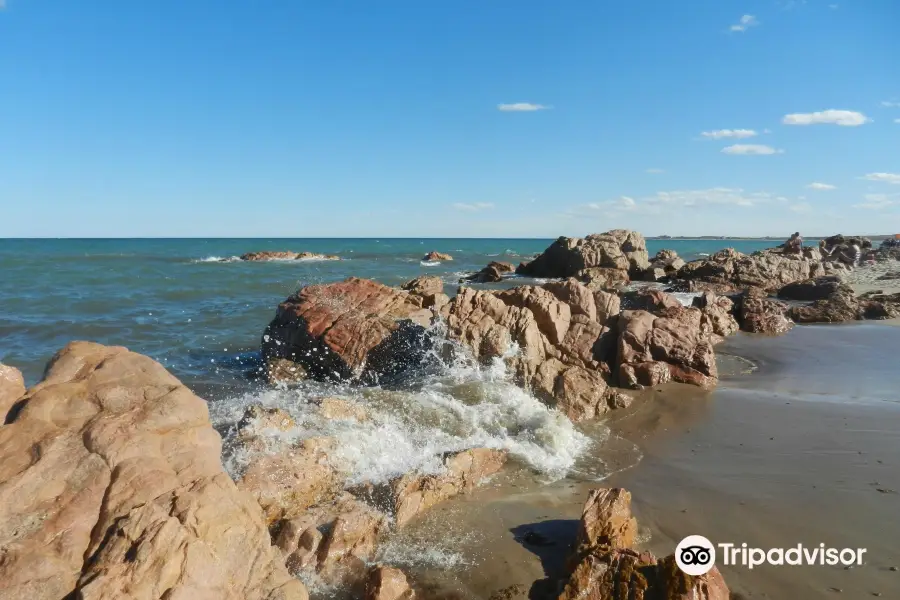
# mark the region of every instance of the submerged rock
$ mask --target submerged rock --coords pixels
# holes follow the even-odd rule
[[[418,296],[365,279],[350,278],[342,282],[305,287],[281,304],[263,336],[262,355],[268,361],[274,358],[287,359],[301,366],[310,377],[328,380],[360,379],[365,382],[373,382],[400,374],[411,367],[420,364],[430,347],[431,342],[425,331],[434,315],[432,310],[422,308]]]
[[[510,263],[493,261],[478,272],[470,276],[461,279],[460,283],[466,282],[477,283],[493,283],[503,281],[503,275],[514,272],[516,268]]]
[[[253,262],[274,261],[301,260],[341,260],[341,257],[334,255],[326,255],[317,253],[307,252],[279,251],[261,251],[246,253],[240,256],[240,260]]]
[[[448,254],[435,251],[431,251],[424,256],[422,260],[426,262],[445,261],[452,261],[453,257]]]
[[[43,381],[25,393],[11,423],[0,428],[0,545],[5,549],[0,564],[0,597],[57,600],[66,597],[100,600],[121,598],[202,598],[220,598],[228,600],[306,600],[305,586],[289,575],[271,541],[259,505],[238,489],[220,465],[221,440],[209,422],[206,402],[194,395],[155,361],[122,348],[74,341],[53,358]]]
[[[624,272],[626,280],[628,272],[641,273],[650,266],[644,238],[637,232],[619,229],[600,234],[593,234],[583,238],[572,238],[560,237],[540,255],[532,261],[521,264],[516,273],[536,277],[561,278],[582,276],[584,271],[595,268],[609,268]]]

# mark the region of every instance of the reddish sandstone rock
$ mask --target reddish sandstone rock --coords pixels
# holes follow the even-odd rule
[[[352,585],[364,580],[367,563],[374,558],[378,543],[388,527],[387,517],[376,509],[345,492],[328,501],[314,506],[280,523],[276,543],[286,558],[286,564],[291,571],[297,573],[304,570],[314,572],[326,583]]]
[[[434,276],[420,276],[401,285],[401,289],[408,291],[412,294],[422,296],[434,296],[432,295],[443,293],[444,285],[443,281],[440,277]]]
[[[416,595],[410,586],[404,573],[398,569],[385,566],[376,566],[370,572],[366,581],[365,600],[412,600]]]
[[[578,535],[576,542],[576,547],[589,547],[604,545],[616,548],[628,548],[633,545],[637,532],[637,522],[631,513],[631,493],[621,488],[599,488],[591,491],[583,508]]]
[[[421,307],[408,292],[388,287],[370,280],[351,278],[342,282],[305,287],[281,304],[263,336],[262,352],[265,359],[277,358],[288,359],[302,366],[309,376],[319,379],[359,379],[372,382],[401,373],[410,367],[419,364],[430,346],[425,330],[433,315],[432,311]]]
[[[840,278],[836,276],[827,276],[792,283],[782,287],[778,292],[779,297],[787,300],[812,301],[826,299],[837,293],[849,291],[852,294],[852,289],[841,282]]]
[[[592,290],[575,280],[538,286],[525,286],[498,292],[463,288],[451,304],[447,317],[448,336],[467,346],[477,358],[485,362],[503,356],[519,384],[533,391],[544,401],[556,406],[572,419],[591,418],[607,411],[610,405],[606,382],[608,367],[604,361],[609,353],[614,352],[615,336],[608,324],[612,318],[611,311],[618,311],[618,298],[606,292]],[[519,348],[518,353],[510,353],[514,343]]]
[[[793,323],[787,316],[788,306],[768,297],[765,292],[757,288],[752,288],[743,294],[740,301],[740,322],[742,330],[752,333],[763,333],[775,335],[786,332],[793,327]]]
[[[583,269],[576,274],[576,278],[586,284],[590,289],[607,290],[619,289],[630,283],[631,279],[628,270],[620,269],[597,267]]]
[[[481,448],[467,450],[448,457],[445,461],[445,472],[437,475],[421,475],[412,472],[391,482],[391,498],[396,524],[401,526],[407,523],[414,517],[424,512],[440,502],[460,494],[469,492],[482,483],[484,479],[498,472],[506,462],[507,456],[506,451]]]
[[[427,262],[442,261],[452,261],[453,257],[448,254],[435,251],[431,251],[424,256],[422,260]]]
[[[251,497],[239,491],[221,467],[221,440],[208,420],[207,406],[155,361],[122,348],[75,341],[67,346],[52,360],[44,380],[25,394],[13,422],[0,428],[0,546],[5,550],[0,565],[0,597],[56,600],[66,597],[100,600],[123,598],[220,598],[228,600],[299,600],[308,597],[302,583],[289,576],[271,543],[260,508]]]
[[[609,268],[621,271],[638,273],[650,266],[644,238],[638,233],[626,230],[613,230],[602,234],[593,234],[583,238],[571,238],[561,237],[557,240],[540,255],[529,263],[525,263],[517,269],[517,273],[535,277],[548,277],[559,278],[583,275],[583,271],[594,268]]]
[[[0,364],[0,426],[4,421],[8,413],[13,406],[25,393],[24,379],[21,372],[17,369],[6,365]]]
[[[709,329],[703,327],[703,313],[699,308],[678,307],[664,308],[656,315],[646,311],[623,311],[619,318],[619,328],[617,370],[620,385],[624,387],[650,386],[673,381],[708,387],[714,386],[718,378]]]
[[[693,306],[700,308],[703,314],[703,325],[708,327],[712,333],[711,339],[714,344],[718,343],[739,330],[739,325],[733,315],[735,309],[733,300],[724,296],[718,296],[708,291],[693,299]]]

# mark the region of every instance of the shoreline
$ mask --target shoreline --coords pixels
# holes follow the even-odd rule
[[[900,522],[896,520],[900,483],[900,404],[892,392],[900,386],[900,374],[893,373],[863,396],[857,393],[867,388],[838,382],[848,372],[863,382],[885,369],[868,354],[858,357],[861,340],[886,352],[900,343],[900,333],[895,328],[869,324],[850,324],[839,327],[801,326],[784,336],[773,338],[743,334],[723,345],[722,356],[742,356],[758,366],[751,374],[726,374],[718,388],[710,393],[677,384],[647,391],[643,397],[605,422],[610,430],[608,440],[594,457],[608,461],[614,472],[602,481],[579,479],[576,473],[544,486],[522,469],[511,468],[471,495],[450,500],[405,533],[407,540],[450,539],[465,568],[448,575],[440,568],[411,567],[411,580],[437,598],[487,598],[498,591],[519,584],[520,598],[540,596],[562,571],[587,491],[599,487],[622,487],[633,493],[633,510],[641,527],[637,546],[661,556],[671,553],[680,538],[698,533],[718,542],[734,542],[762,548],[791,547],[795,545],[867,548],[864,566],[856,568],[817,566],[755,568],[718,565],[733,593],[743,598],[780,598],[827,599],[840,592],[851,598],[896,597],[900,592],[900,557],[891,543],[900,536]],[[796,361],[798,352],[823,344],[828,350]],[[641,455],[638,464],[630,465],[634,447]]]

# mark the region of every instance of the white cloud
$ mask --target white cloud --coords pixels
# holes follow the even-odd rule
[[[477,212],[491,209],[495,208],[493,203],[455,203],[451,206],[457,210],[469,212]]]
[[[871,173],[864,176],[861,178],[863,179],[876,182],[882,182],[900,185],[900,174],[877,172],[879,173]]]
[[[900,101],[883,101],[880,103],[882,107],[891,108],[893,108],[900,107]]]
[[[864,196],[865,202],[854,205],[854,208],[862,208],[866,209],[877,210],[900,204],[900,194],[868,194]]]
[[[828,191],[836,189],[836,186],[829,184],[817,182],[814,182],[807,185],[806,188],[819,191]]]
[[[506,112],[530,112],[549,109],[552,107],[539,104],[528,103],[520,102],[521,103],[498,104],[498,110]]]
[[[566,212],[569,217],[596,217],[598,213],[626,213],[656,215],[668,212],[679,213],[684,207],[713,206],[711,205],[749,207],[776,202],[789,202],[787,198],[766,192],[747,192],[743,189],[718,187],[705,189],[691,190],[660,191],[653,195],[635,199],[628,196],[622,196],[613,200],[584,204]]]
[[[722,153],[733,155],[771,155],[784,153],[784,150],[774,148],[766,145],[752,144],[736,144],[731,146],[726,147],[721,150]]]
[[[860,112],[845,110],[828,109],[828,110],[810,113],[796,113],[785,115],[781,122],[786,125],[803,125],[826,124],[833,124],[843,126],[859,126],[872,121]]]
[[[898,118],[894,120],[894,122],[900,124],[900,118]]]
[[[747,129],[722,129],[717,130],[701,132],[701,136],[707,139],[713,140],[726,139],[740,139],[752,137],[759,135],[756,131]]]
[[[801,202],[796,204],[789,206],[789,210],[793,212],[800,213],[808,213],[813,211],[812,205],[806,202]]]
[[[745,32],[748,28],[759,25],[759,23],[755,16],[751,15],[743,15],[740,19],[739,23],[731,26],[729,31],[736,32]]]
[[[665,172],[664,169],[656,168],[648,168],[647,170],[646,168],[646,173],[651,174],[661,174]]]

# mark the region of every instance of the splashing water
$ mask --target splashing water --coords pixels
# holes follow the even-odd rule
[[[248,458],[234,441],[235,425],[249,405],[256,404],[284,409],[292,416],[296,425],[287,431],[263,431],[275,443],[294,442],[311,437],[328,436],[338,443],[328,459],[349,485],[365,482],[381,483],[413,470],[430,473],[442,470],[442,454],[478,447],[508,450],[513,461],[532,469],[546,480],[562,478],[591,443],[564,415],[548,407],[512,382],[500,357],[485,367],[460,354],[453,362],[405,389],[363,388],[311,382],[289,389],[284,387],[249,393],[210,405],[211,418],[219,430],[225,432],[225,465],[234,477],[246,467]],[[323,397],[339,397],[366,416],[361,421],[354,418],[328,418],[322,415],[318,405]]]

